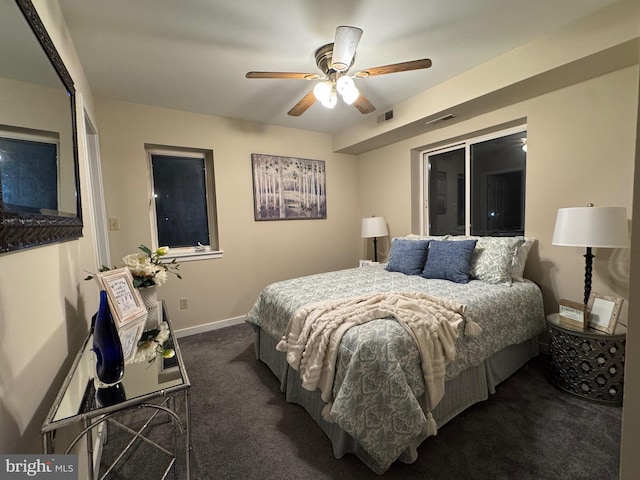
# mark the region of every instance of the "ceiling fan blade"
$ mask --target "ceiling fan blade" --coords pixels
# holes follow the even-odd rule
[[[288,115],[293,116],[300,116],[309,108],[315,103],[316,99],[312,89],[308,94],[303,97],[296,105],[289,110]]]
[[[251,71],[245,74],[246,78],[271,79],[295,79],[314,80],[320,78],[320,74],[310,73],[288,72],[269,72],[255,71]]]
[[[339,26],[336,30],[332,56],[332,60],[331,68],[336,71],[341,72],[348,70],[351,65],[359,42],[363,32],[361,28],[349,26]]]
[[[357,99],[353,102],[353,106],[354,106],[363,114],[367,114],[373,112],[376,108],[361,92]]]
[[[363,78],[367,77],[399,72],[423,69],[431,67],[432,63],[430,59],[422,59],[418,60],[382,66],[366,69],[359,71],[354,76],[358,78]]]

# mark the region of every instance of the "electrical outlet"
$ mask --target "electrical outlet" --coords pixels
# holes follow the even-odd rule
[[[118,218],[109,218],[109,229],[113,231],[115,230],[119,230],[119,222]]]
[[[188,309],[188,298],[184,297],[185,298],[180,298],[180,309]]]

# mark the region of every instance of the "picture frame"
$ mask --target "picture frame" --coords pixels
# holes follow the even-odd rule
[[[589,314],[589,328],[601,332],[608,334],[614,334],[620,310],[623,303],[623,299],[619,297],[606,296],[598,293],[591,293],[588,302],[587,307]]]
[[[326,192],[326,169],[324,161],[262,154],[251,154],[254,203],[254,221],[317,219],[327,219]]]
[[[564,327],[572,329],[585,331],[588,327],[588,311],[587,306],[582,303],[575,302],[564,299],[559,300],[559,324]]]
[[[380,264],[379,263],[371,260],[365,260],[361,259],[360,261],[359,259],[359,267],[366,267],[376,265]]]
[[[137,319],[129,323],[124,327],[119,329],[119,334],[125,363],[129,363],[134,359],[137,352],[137,345],[141,337],[144,330],[146,318],[142,316]]]
[[[119,329],[142,316],[148,314],[139,292],[133,285],[133,279],[130,270],[126,267],[97,273],[96,277],[101,286],[107,293],[110,309],[117,327]]]

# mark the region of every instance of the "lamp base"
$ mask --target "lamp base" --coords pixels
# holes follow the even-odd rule
[[[592,279],[592,268],[594,255],[592,255],[592,250],[591,246],[586,248],[585,261],[585,271],[584,294],[584,305],[587,305],[590,296]]]

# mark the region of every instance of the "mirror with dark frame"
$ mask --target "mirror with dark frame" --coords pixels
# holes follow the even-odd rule
[[[74,84],[35,8],[30,0],[0,1],[0,106],[0,220],[0,253],[55,242],[76,239],[82,235],[82,219],[79,178]]]

